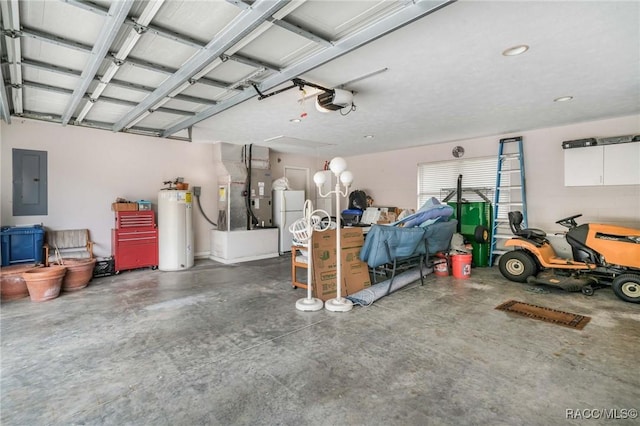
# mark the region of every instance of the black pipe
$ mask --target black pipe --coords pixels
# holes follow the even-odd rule
[[[196,198],[198,207],[201,213],[205,219],[206,220],[214,226],[217,227],[219,226],[214,222],[210,220],[203,210],[201,204],[200,200],[200,196],[194,194],[195,198]]]
[[[245,199],[246,209],[248,214],[247,221],[247,230],[251,230],[253,227],[253,225],[257,225],[259,222],[253,211],[251,207],[251,188],[252,166],[252,144],[249,145],[249,159],[247,167],[246,153],[245,149],[245,166],[247,170],[247,174],[246,195]]]
[[[459,174],[457,181],[457,186],[456,190],[457,194],[456,203],[456,209],[457,227],[456,229],[457,233],[461,233],[461,227],[462,217],[461,219],[462,211],[462,180],[463,174]]]

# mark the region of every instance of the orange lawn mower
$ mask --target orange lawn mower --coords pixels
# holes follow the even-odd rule
[[[550,285],[569,291],[580,291],[586,295],[593,295],[595,289],[610,286],[620,299],[633,303],[640,303],[640,230],[605,224],[577,224],[575,220],[580,214],[561,219],[557,223],[568,228],[565,237],[572,251],[572,258],[559,258],[543,230],[531,228],[521,229],[523,218],[521,211],[509,212],[509,223],[514,237],[505,243],[505,248],[514,248],[500,256],[499,269],[503,276],[512,281],[524,283]]]

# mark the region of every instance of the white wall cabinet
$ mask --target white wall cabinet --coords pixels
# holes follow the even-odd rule
[[[604,185],[640,185],[640,142],[607,145],[604,146]]]
[[[564,160],[565,186],[590,186],[613,185],[640,185],[640,142],[627,143],[568,149],[564,150]]]
[[[564,150],[564,158],[565,186],[586,186],[603,185],[604,155],[604,146],[592,146],[594,147],[573,148]]]

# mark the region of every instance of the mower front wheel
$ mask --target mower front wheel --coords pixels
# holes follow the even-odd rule
[[[503,276],[509,280],[522,283],[527,282],[527,277],[534,276],[538,273],[538,266],[532,256],[528,252],[521,250],[514,250],[503,254],[500,258],[499,263],[499,269]]]
[[[593,296],[595,291],[593,287],[590,285],[586,285],[581,288],[582,295],[583,294],[587,296]]]
[[[614,279],[612,282],[612,287],[615,294],[621,299],[627,302],[636,303],[640,303],[640,275],[632,274],[622,274]]]

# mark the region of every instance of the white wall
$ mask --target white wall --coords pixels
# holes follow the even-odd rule
[[[326,159],[315,156],[302,156],[300,155],[270,152],[270,165],[274,179],[284,176],[284,167],[297,167],[309,169],[309,179],[306,191],[307,199],[311,199],[315,208],[320,208],[322,205],[320,201],[316,186],[313,180],[314,174],[318,171],[323,170],[325,161],[329,161],[330,158]],[[345,197],[341,197],[340,206],[341,210],[347,209],[348,203],[348,195],[352,190],[361,188],[352,186]],[[330,197],[332,201],[332,206],[335,206],[335,195],[331,194]],[[341,187],[341,191],[344,191],[344,187]]]
[[[314,199],[316,192],[315,186],[313,182],[313,175],[318,169],[318,160],[314,157],[281,153],[270,151],[270,163],[273,179],[281,178],[285,175],[284,171],[285,167],[292,167],[307,168],[309,171],[309,177],[308,184],[305,190],[308,198]]]
[[[2,225],[13,225],[42,223],[54,229],[89,228],[99,256],[111,255],[110,231],[113,225],[113,214],[109,207],[117,196],[132,200],[149,199],[156,204],[162,182],[182,175],[190,185],[202,187],[201,201],[205,212],[213,221],[217,219],[217,172],[215,168],[213,144],[207,143],[192,143],[103,131],[13,118],[11,125],[1,124],[1,150],[0,221]],[[499,138],[521,135],[524,140],[526,169],[529,225],[551,231],[562,229],[553,222],[562,217],[582,212],[582,220],[614,223],[640,228],[640,186],[564,187],[564,178],[562,141],[590,137],[601,137],[640,133],[639,115],[517,133],[485,137],[374,154],[347,157],[348,169],[353,172],[355,180],[351,189],[363,189],[380,205],[415,208],[417,200],[417,163],[452,160],[451,149],[458,144],[465,148],[465,158],[496,156]],[[12,212],[12,154],[12,148],[41,150],[48,151],[49,212],[47,216],[13,217]],[[310,168],[310,178],[315,171],[321,169],[325,159],[316,155],[304,156],[271,152],[270,158],[272,174],[275,178],[283,176],[285,166]],[[209,230],[213,229],[194,206],[196,253],[206,257],[209,251]],[[312,179],[308,190],[315,194]]]
[[[555,221],[566,216],[582,213],[581,222],[605,222],[640,228],[640,185],[585,187],[564,187],[564,159],[561,145],[562,141],[591,137],[603,137],[630,134],[640,134],[640,115],[631,116],[510,134],[478,138],[367,155],[347,157],[348,167],[354,174],[354,189],[362,189],[374,198],[376,205],[415,208],[417,201],[417,165],[421,163],[453,160],[451,149],[458,145],[465,148],[465,158],[497,156],[499,139],[514,136],[523,136],[526,176],[529,226],[554,231],[563,229]],[[455,187],[456,181],[450,186]]]
[[[201,202],[206,214],[215,221],[217,217],[217,182],[213,159],[213,144],[194,143],[90,129],[22,119],[13,117],[11,126],[3,122],[1,126],[1,225],[18,225],[42,223],[53,229],[89,228],[97,256],[109,256],[111,252],[111,229],[114,223],[114,214],[111,210],[111,203],[119,196],[133,201],[142,199],[151,200],[157,209],[157,193],[163,186],[163,182],[182,176],[191,186],[202,186]],[[24,216],[14,217],[12,213],[12,148],[48,151],[48,216]],[[213,227],[205,221],[194,203],[195,255],[207,255],[210,249],[209,232]]]

